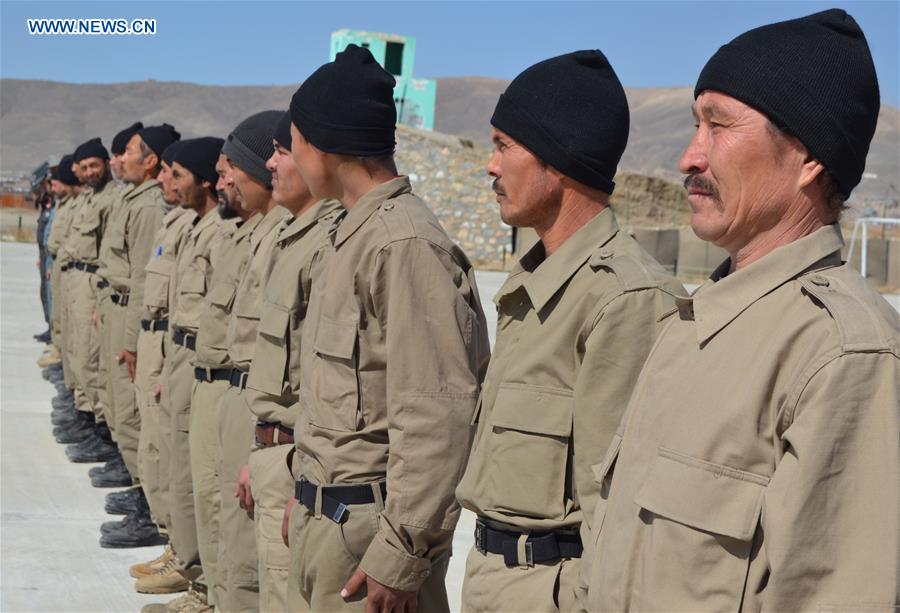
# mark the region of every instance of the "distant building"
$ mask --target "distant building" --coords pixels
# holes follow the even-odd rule
[[[331,40],[330,61],[334,60],[336,55],[351,43],[369,49],[375,58],[396,80],[394,99],[397,109],[398,123],[420,129],[433,130],[436,98],[436,81],[429,79],[421,79],[413,78],[413,68],[415,55],[416,41],[415,37],[392,34],[344,29],[332,33]]]

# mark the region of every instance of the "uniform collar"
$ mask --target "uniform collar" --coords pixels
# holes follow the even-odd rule
[[[241,220],[239,216],[235,218],[236,228],[232,238],[236,241],[248,235],[250,235],[259,223],[262,218],[258,213],[245,220]]]
[[[149,179],[137,186],[132,185],[128,186],[122,186],[125,191],[123,196],[125,200],[131,200],[143,193],[160,185],[161,190],[161,184],[155,179]]]
[[[514,267],[506,281],[493,300],[498,306],[501,300],[521,287],[526,291],[535,311],[540,312],[579,269],[618,232],[618,226],[612,208],[606,208],[580,228],[561,245],[550,257],[546,257],[543,244],[540,240],[526,253]]]
[[[255,251],[262,239],[267,236],[273,229],[277,227],[289,212],[283,206],[276,205],[262,217],[254,229],[250,238],[251,247]]]
[[[217,224],[221,219],[218,209],[214,207],[201,218],[199,220],[195,220],[195,224],[191,232],[191,237],[195,238],[209,226]]]
[[[321,219],[333,213],[341,208],[339,203],[330,199],[322,199],[315,203],[298,217],[292,219],[281,231],[277,240],[279,243],[291,239],[301,233],[320,222]]]
[[[704,343],[735,319],[751,305],[778,287],[808,271],[841,265],[840,252],[843,242],[839,225],[833,224],[819,229],[807,236],[775,250],[741,270],[728,274],[731,259],[726,259],[694,293],[691,297],[677,297],[676,302],[682,319],[695,319],[698,344]]]
[[[404,193],[409,193],[411,188],[408,176],[401,176],[379,185],[372,189],[360,198],[354,206],[348,212],[334,234],[334,246],[338,247],[367,221],[375,211],[379,209],[383,202]]]

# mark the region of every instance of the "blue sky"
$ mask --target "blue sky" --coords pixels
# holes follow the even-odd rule
[[[900,2],[796,2],[774,1],[736,2],[516,2],[512,1],[454,2],[215,2],[211,1],[101,2],[78,1],[56,2],[1,0],[0,5],[0,74],[4,77],[53,80],[78,83],[134,81],[148,79],[230,85],[297,84],[327,59],[330,33],[344,27],[417,36],[416,77],[481,76],[509,79],[536,61],[575,49],[600,48],[610,59],[625,87],[692,86],[705,61],[718,47],[746,29],[838,6],[851,12],[866,32],[879,76],[883,102],[900,106]],[[27,18],[118,18],[156,18],[156,36],[34,36],[27,34]]]

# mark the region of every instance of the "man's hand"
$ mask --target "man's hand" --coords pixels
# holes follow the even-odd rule
[[[287,503],[284,511],[281,530],[283,541],[286,546],[289,546],[289,523],[292,510],[296,502],[295,498],[291,495]]]
[[[97,311],[93,311],[91,317],[91,322],[94,327],[98,327],[100,323],[100,319],[99,314]]]
[[[129,376],[133,383],[135,379],[136,371],[137,354],[133,352],[123,349],[117,354],[116,358],[118,363],[125,362],[127,367]]]
[[[358,591],[363,585],[367,585],[367,596],[366,613],[415,613],[417,609],[417,593],[413,591],[402,591],[381,584],[366,575],[362,569],[358,568],[341,590],[341,597],[346,600]]]
[[[248,516],[253,519],[254,503],[251,488],[251,484],[249,466],[246,464],[241,467],[235,487],[234,496],[239,499],[239,503],[241,508],[246,511]]]
[[[152,391],[152,395],[157,399],[157,403],[159,401],[161,396],[162,390],[163,389],[161,383],[156,383],[153,388]]]

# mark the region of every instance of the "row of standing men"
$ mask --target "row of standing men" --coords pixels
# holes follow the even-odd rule
[[[173,126],[132,126],[115,136],[111,159],[97,138],[82,145],[54,174],[61,199],[51,231],[53,332],[74,406],[57,413],[60,439],[85,438],[66,452],[77,462],[115,458],[93,474],[98,483],[127,481],[139,487],[112,496],[111,506],[132,511],[122,522],[104,526],[101,545],[116,546],[150,543],[164,530],[170,542],[161,558],[131,567],[139,592],[189,591],[164,610],[447,611],[446,571],[460,504],[479,516],[462,589],[464,610],[682,610],[886,606],[896,600],[898,361],[896,313],[840,260],[839,207],[859,181],[878,113],[877,83],[865,40],[851,16],[837,9],[747,32],[712,56],[696,85],[696,134],[681,160],[697,234],[726,248],[731,256],[692,297],[618,226],[608,200],[629,132],[627,99],[614,71],[599,50],[571,53],[531,66],[508,86],[492,116],[494,152],[488,166],[503,218],[510,225],[536,228],[541,239],[515,266],[495,299],[499,327],[492,357],[472,265],[395,166],[393,79],[366,50],[352,45],[310,76],[293,96],[288,112],[268,111],[248,117],[225,138],[180,139]],[[805,86],[757,96],[768,74],[753,67],[760,57]],[[829,112],[810,116],[805,92],[837,86],[856,106],[830,103]],[[864,467],[885,466],[892,485]]]

